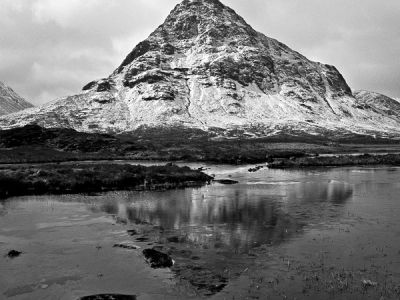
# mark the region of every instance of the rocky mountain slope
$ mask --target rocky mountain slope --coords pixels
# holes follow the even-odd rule
[[[0,116],[1,116],[17,112],[28,108],[33,107],[33,105],[29,103],[12,90],[12,89],[4,84],[5,83],[0,82]]]
[[[366,109],[371,110],[388,118],[391,118],[395,120],[400,120],[400,103],[399,101],[378,93],[362,90],[353,92],[358,103]]]
[[[234,11],[217,0],[185,0],[174,8],[163,24],[156,29],[148,38],[137,45],[121,64],[109,77],[88,83],[79,94],[54,101],[41,107],[0,119],[0,127],[4,129],[35,123],[47,127],[66,127],[88,132],[125,132],[134,130],[142,126],[181,126],[220,131],[242,129],[249,135],[256,136],[272,135],[280,132],[322,134],[342,134],[354,133],[387,136],[398,136],[400,120],[397,114],[390,115],[363,103],[354,97],[344,78],[334,66],[311,61],[285,45],[256,31]]]

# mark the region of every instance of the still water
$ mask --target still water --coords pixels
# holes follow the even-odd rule
[[[262,169],[253,173],[247,170],[253,166],[224,166],[208,165],[206,171],[220,179],[227,178],[239,181],[236,185],[213,184],[198,188],[160,192],[117,192],[93,195],[69,195],[13,198],[0,203],[0,254],[15,249],[24,252],[18,259],[0,258],[0,269],[5,271],[0,274],[0,294],[6,299],[60,299],[75,299],[83,295],[108,292],[134,294],[140,299],[169,299],[208,296],[232,299],[232,295],[257,298],[268,295],[272,298],[292,297],[297,299],[331,296],[335,299],[359,299],[382,296],[395,299],[400,291],[400,168],[346,168],[299,170],[276,170]],[[114,244],[122,241],[132,241],[142,248],[157,246],[169,251],[179,267],[175,273],[168,270],[152,270],[143,261],[140,250],[135,252],[112,248]],[[192,291],[185,282],[194,265],[210,275],[208,279],[200,278],[202,282],[222,276],[227,279],[222,291],[208,294]],[[363,286],[363,279],[372,281],[372,287]],[[128,229],[137,231],[134,237],[126,233]]]

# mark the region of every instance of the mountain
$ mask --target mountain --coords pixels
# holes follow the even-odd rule
[[[28,102],[21,97],[16,93],[9,87],[4,84],[5,83],[0,82],[0,116],[1,116],[17,112],[28,108],[33,107],[33,105]]]
[[[400,120],[396,115],[389,115],[360,104],[343,77],[334,66],[311,61],[304,56],[278,41],[254,30],[249,24],[233,10],[216,0],[185,0],[174,8],[165,21],[145,40],[139,43],[128,55],[119,67],[108,77],[88,83],[79,94],[56,100],[38,108],[0,119],[0,128],[12,128],[34,123],[47,127],[65,127],[87,132],[126,132],[145,127],[168,127],[181,126],[221,132],[239,129],[252,136],[265,136],[284,132],[294,134],[335,135],[353,133],[386,136],[398,136]]]
[[[396,100],[382,94],[377,93],[363,90],[358,91],[354,91],[354,95],[358,102],[363,108],[377,113],[387,117],[388,118],[392,118],[395,120],[399,120],[400,116],[400,102]]]

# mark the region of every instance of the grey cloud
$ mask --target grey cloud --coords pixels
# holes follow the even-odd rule
[[[35,104],[43,103],[59,97],[75,93],[86,83],[94,79],[104,77],[113,71],[136,44],[148,36],[165,18],[180,0],[120,0],[116,1],[100,0],[29,0],[2,0],[0,7],[0,80],[7,83],[23,96]],[[400,97],[399,75],[400,31],[397,26],[400,15],[400,2],[396,0],[337,0],[333,1],[325,0],[222,0],[247,20],[255,29],[281,41],[313,60],[336,65],[353,89],[367,89],[381,92],[394,97]]]

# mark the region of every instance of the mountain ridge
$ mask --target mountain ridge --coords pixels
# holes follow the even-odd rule
[[[163,23],[144,40],[135,47],[109,77],[93,81],[84,86],[82,93],[61,99],[27,112],[23,112],[11,118],[0,118],[0,128],[11,128],[33,123],[46,127],[65,127],[88,132],[128,132],[144,126],[182,126],[207,130],[214,128],[226,129],[243,128],[252,136],[267,136],[282,132],[305,132],[317,135],[326,134],[346,134],[350,133],[389,136],[399,136],[400,117],[389,116],[360,103],[353,95],[352,91],[339,71],[333,66],[312,61],[280,42],[254,30],[249,24],[233,10],[217,0],[184,0],[174,8]]]

